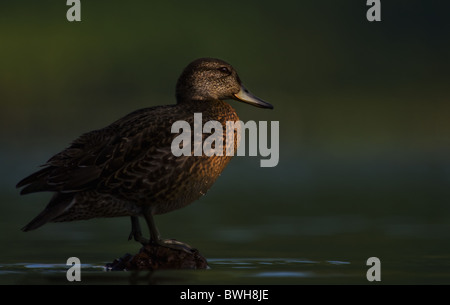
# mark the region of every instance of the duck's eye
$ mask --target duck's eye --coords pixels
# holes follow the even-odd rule
[[[223,73],[225,73],[229,75],[231,74],[231,71],[226,67],[221,67],[217,69]]]

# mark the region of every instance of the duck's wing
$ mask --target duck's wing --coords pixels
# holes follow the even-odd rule
[[[164,122],[161,117],[148,115],[148,109],[143,109],[129,115],[102,129],[92,131],[84,134],[77,139],[67,148],[52,157],[44,164],[42,169],[21,180],[16,187],[24,187],[20,194],[45,191],[54,191],[66,193],[79,191],[93,188],[100,182],[119,171],[123,167],[128,165],[147,152],[155,142],[154,138],[159,136],[160,129],[168,129],[163,126],[157,125]]]
[[[43,168],[20,181],[16,187],[27,186],[21,190],[21,194],[44,191],[51,191],[70,192],[82,190],[88,188],[90,184],[98,178],[114,152],[118,148],[116,144],[117,140],[117,135],[109,134],[104,130],[97,130],[82,135],[77,139],[67,148],[52,157],[42,166]]]

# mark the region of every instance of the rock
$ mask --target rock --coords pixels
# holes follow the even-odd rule
[[[208,267],[206,259],[201,255],[197,249],[191,249],[188,251],[166,247],[155,244],[149,244],[142,247],[136,255],[126,254],[122,257],[113,261],[105,266],[108,271],[138,270],[149,270],[174,269],[207,269]]]

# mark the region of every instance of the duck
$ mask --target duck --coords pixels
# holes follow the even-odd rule
[[[242,83],[235,69],[225,61],[215,58],[199,58],[190,63],[182,72],[176,84],[176,104],[157,106],[136,110],[105,127],[82,134],[66,148],[53,156],[38,170],[17,183],[21,195],[38,192],[53,192],[52,196],[44,210],[21,229],[26,232],[34,230],[50,222],[65,222],[104,217],[131,217],[131,232],[128,237],[144,245],[152,243],[162,246],[186,249],[191,246],[172,239],[162,239],[154,220],[154,215],[164,214],[186,206],[203,196],[212,186],[230,161],[232,155],[175,156],[171,149],[171,144],[177,134],[171,132],[171,126],[178,121],[185,121],[192,125],[195,113],[202,113],[202,123],[212,120],[219,121],[224,127],[227,121],[237,122],[239,118],[236,112],[227,101],[234,100],[246,103],[260,108],[273,109],[272,105],[252,94]],[[146,220],[150,239],[143,236],[139,221],[142,216]],[[235,132],[234,139],[236,145],[237,137]]]

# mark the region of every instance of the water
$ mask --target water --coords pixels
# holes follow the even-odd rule
[[[187,207],[168,214],[155,216],[155,220],[163,238],[174,238],[196,247],[209,263],[210,270],[162,270],[154,272],[106,272],[104,266],[127,253],[136,254],[141,246],[137,242],[127,240],[131,227],[129,218],[98,219],[69,223],[48,224],[35,231],[24,233],[19,229],[43,209],[51,194],[36,194],[20,197],[12,185],[19,177],[3,177],[5,186],[1,192],[0,221],[0,284],[67,284],[66,273],[69,267],[65,265],[68,258],[74,256],[81,260],[82,284],[357,284],[373,284],[365,278],[369,267],[365,264],[371,256],[381,260],[381,284],[450,284],[450,214],[448,206],[448,189],[444,180],[447,176],[435,171],[436,167],[416,167],[417,162],[393,164],[393,162],[356,162],[324,163],[323,157],[320,164],[309,163],[285,163],[258,178],[251,174],[262,169],[244,161],[235,160],[209,192],[198,201]]]
[[[66,273],[70,266],[66,266],[66,259],[74,255],[81,260],[82,284],[222,284],[226,285],[243,284],[370,284],[365,275],[370,267],[366,265],[368,257],[377,256],[381,262],[381,284],[450,284],[450,258],[447,244],[443,238],[424,238],[419,235],[413,236],[405,233],[409,226],[421,227],[417,224],[402,224],[398,230],[392,229],[393,224],[383,219],[368,226],[369,219],[359,219],[355,216],[314,217],[306,219],[291,217],[273,219],[265,225],[254,221],[232,225],[215,222],[215,212],[209,221],[196,215],[204,206],[200,206],[155,218],[165,236],[185,241],[198,248],[207,259],[210,268],[206,270],[161,270],[153,272],[107,272],[104,266],[127,253],[137,253],[140,246],[133,241],[126,241],[129,225],[128,219],[102,219],[76,223],[50,224],[38,231],[26,233],[17,231],[1,241],[4,246],[0,274],[0,284],[68,284]],[[188,229],[178,230],[185,216],[190,222]],[[316,228],[324,223],[332,223],[330,227],[321,232]],[[372,227],[382,228],[386,231],[376,231]],[[210,228],[205,233],[204,227]]]
[[[214,258],[209,260],[210,269],[204,270],[161,270],[153,272],[144,271],[138,272],[106,271],[104,263],[86,264],[81,264],[81,283],[86,284],[183,284],[189,285],[198,284],[213,285],[218,284],[223,285],[250,284],[254,285],[289,284],[371,284],[366,277],[366,267],[363,261],[315,261],[304,259],[282,258],[233,258]],[[402,283],[407,284],[426,284],[449,283],[448,258],[423,258],[423,262],[411,261],[400,263],[394,268],[382,269],[381,278],[381,283],[390,284]],[[64,264],[50,264],[17,263],[0,265],[0,284],[70,284],[65,277],[69,267]],[[418,274],[417,269],[435,270],[431,273]],[[442,266],[447,267],[447,272],[443,272]],[[424,260],[429,263],[423,265]]]
[[[258,259],[240,258],[233,259],[221,258],[209,259],[210,270],[164,270],[153,272],[114,272],[106,271],[103,263],[93,264],[81,264],[82,282],[88,284],[106,284],[110,283],[119,284],[271,284],[276,283],[281,284],[304,283],[306,279],[317,280],[325,276],[331,278],[348,278],[357,277],[351,269],[345,270],[340,266],[351,264],[347,262],[319,262],[304,260],[277,258],[279,259],[268,259],[262,258]],[[0,266],[0,277],[17,284],[30,284],[37,283],[42,284],[67,283],[66,274],[69,267],[63,264],[43,264],[18,263]]]

